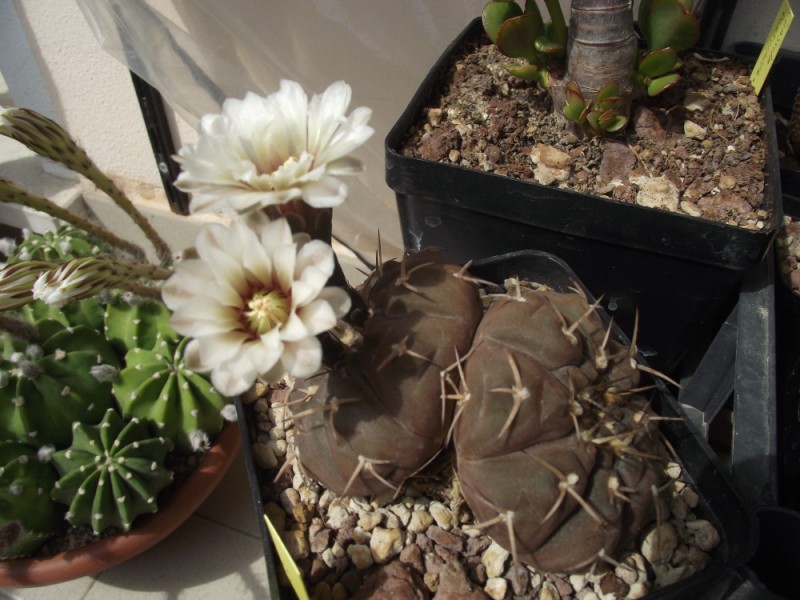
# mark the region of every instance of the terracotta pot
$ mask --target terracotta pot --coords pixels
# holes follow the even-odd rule
[[[225,426],[200,464],[184,483],[167,500],[158,512],[141,518],[130,532],[113,536],[74,550],[63,552],[47,558],[35,558],[0,561],[0,587],[24,587],[54,584],[98,573],[117,565],[143,552],[165,538],[187,519],[203,502],[217,486],[236,456],[240,445],[238,426],[233,422]]]

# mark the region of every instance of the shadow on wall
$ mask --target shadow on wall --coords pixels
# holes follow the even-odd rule
[[[441,0],[434,3],[418,0],[399,3],[386,0],[374,0],[367,9],[361,0],[314,0],[304,3],[254,3],[249,0],[232,0],[222,3],[211,0],[176,0],[172,2],[181,24],[175,24],[144,2],[78,0],[82,10],[98,23],[104,23],[100,13],[113,13],[104,19],[114,28],[123,27],[128,48],[110,48],[118,32],[104,36],[103,47],[122,61],[127,53],[129,65],[136,62],[148,73],[137,73],[155,86],[190,123],[219,103],[220,97],[242,97],[249,89],[263,94],[276,90],[282,77],[299,81],[309,93],[321,93],[333,80],[346,80],[353,88],[352,106],[371,106],[375,136],[356,154],[364,163],[367,171],[359,178],[350,178],[351,191],[347,203],[336,211],[335,233],[365,255],[374,255],[379,230],[385,257],[397,256],[402,246],[393,192],[384,183],[383,139],[439,53],[472,18],[479,15],[485,0]]]

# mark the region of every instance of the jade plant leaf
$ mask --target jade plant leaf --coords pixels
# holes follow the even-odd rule
[[[680,81],[680,75],[676,73],[675,73],[654,79],[648,85],[647,91],[649,96],[655,96],[661,93],[669,87]]]
[[[677,53],[674,48],[668,47],[655,50],[647,54],[640,62],[638,68],[639,73],[649,78],[660,76],[675,70],[680,63]]]
[[[686,6],[678,0],[652,0],[648,3],[649,9],[640,27],[647,40],[649,49],[654,50],[669,47],[681,52],[690,48],[698,42],[700,35],[699,24],[694,16]]]
[[[542,65],[542,58],[535,48],[536,39],[543,33],[544,26],[540,15],[535,13],[527,13],[517,17],[511,18],[504,23],[498,31],[496,43],[497,47],[504,55],[514,58],[523,58],[532,64]]]
[[[496,0],[485,5],[482,14],[482,23],[485,31],[490,40],[495,44],[498,31],[505,21],[511,18],[519,16],[523,13],[522,9],[515,1],[502,1]]]

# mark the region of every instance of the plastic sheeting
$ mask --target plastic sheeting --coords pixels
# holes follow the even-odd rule
[[[399,254],[402,244],[393,192],[384,183],[383,139],[442,50],[472,18],[479,15],[485,0],[308,0],[297,2],[238,0],[76,0],[102,47],[161,92],[168,104],[192,125],[205,113],[218,112],[225,97],[243,97],[248,90],[263,94],[275,91],[281,78],[297,80],[310,94],[323,91],[331,81],[343,79],[353,87],[353,107],[366,105],[373,109],[374,136],[356,155],[364,162],[367,172],[358,178],[348,178],[351,191],[347,202],[334,211],[334,234],[366,256],[374,256],[379,231],[385,257]]]

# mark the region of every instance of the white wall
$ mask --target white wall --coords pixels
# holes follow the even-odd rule
[[[376,135],[359,155],[369,170],[355,185],[347,209],[354,215],[344,237],[367,255],[374,253],[377,230],[393,255],[401,244],[393,193],[383,183],[383,139],[415,88],[444,47],[479,11],[486,0],[303,0],[296,2],[233,0],[148,0],[149,4],[186,31],[224,55],[227,45],[209,32],[207,24],[225,16],[225,12],[249,15],[242,25],[255,32],[264,30],[256,55],[234,57],[269,89],[282,77],[297,79],[311,91],[320,91],[332,81],[343,77],[354,87],[354,104],[373,107]],[[83,145],[100,166],[118,179],[132,196],[166,206],[162,186],[126,68],[101,48],[74,0],[0,0],[0,71],[6,79],[14,104],[38,109],[64,124]],[[739,0],[732,32],[734,39],[763,39],[781,0]],[[173,114],[173,127],[179,141],[194,141],[195,133],[189,124]],[[790,32],[788,45],[797,49],[800,26],[797,21]],[[223,11],[220,15],[200,19],[197,6]],[[800,20],[799,0],[791,0]]]

